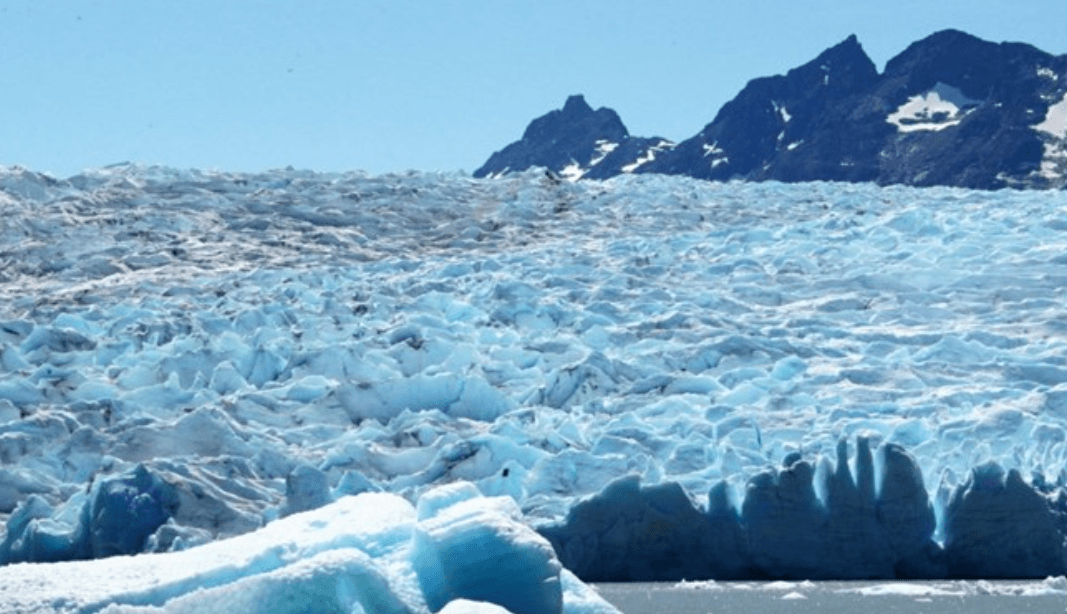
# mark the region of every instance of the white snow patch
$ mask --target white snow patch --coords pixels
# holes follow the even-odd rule
[[[1067,144],[1060,142],[1044,142],[1044,154],[1038,174],[1043,177],[1052,181],[1058,181],[1067,177]]]
[[[1033,127],[1043,141],[1044,153],[1040,168],[1033,174],[1047,179],[1052,187],[1062,187],[1067,177],[1067,93],[1060,101],[1050,106],[1043,121]]]
[[[703,146],[704,153],[704,157],[711,155],[716,155],[725,153],[725,151],[719,147],[717,141],[710,144],[705,143]]]
[[[788,111],[786,107],[778,102],[772,101],[775,111],[780,117],[782,119],[783,123],[787,123],[791,120],[791,116]]]
[[[1051,69],[1047,67],[1040,67],[1037,71],[1037,75],[1054,81],[1058,81],[1058,75]]]
[[[578,180],[585,174],[586,170],[581,168],[580,164],[573,160],[572,163],[565,167],[560,172],[560,176],[569,181],[573,182]]]
[[[618,148],[619,143],[612,142],[601,139],[596,142],[597,147],[596,154],[590,162],[590,167],[595,166],[601,162],[612,152]]]
[[[1067,93],[1063,97],[1058,103],[1050,106],[1044,119],[1041,123],[1034,126],[1035,130],[1046,133],[1061,139],[1067,139]]]
[[[673,148],[674,143],[666,140],[661,140],[651,147],[633,163],[623,166],[621,170],[624,173],[632,173],[638,168],[655,159],[657,153]]]
[[[789,144],[787,145],[786,149],[790,151],[794,150],[804,143],[804,140],[800,140]]]
[[[963,94],[961,90],[953,86],[938,82],[931,90],[911,97],[893,113],[888,116],[886,121],[897,126],[899,132],[930,131],[938,131],[959,124],[981,101],[972,99]]]
[[[703,146],[704,153],[704,157],[715,156],[715,158],[710,161],[711,168],[715,168],[721,165],[729,162],[729,157],[725,155],[725,151],[719,147],[717,141],[710,144],[705,143]]]

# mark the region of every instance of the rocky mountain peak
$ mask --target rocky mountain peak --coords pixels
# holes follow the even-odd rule
[[[485,164],[474,172],[475,178],[522,170],[534,166],[542,166],[559,173],[570,179],[586,176],[603,178],[633,170],[638,160],[651,160],[648,151],[654,148],[664,148],[671,144],[663,139],[633,139],[615,110],[603,107],[594,110],[581,94],[568,96],[563,107],[533,120],[525,130],[522,139],[493,154]]]
[[[582,94],[575,94],[568,97],[562,110],[564,115],[586,115],[594,112],[592,108],[588,104]]]
[[[754,78],[696,135],[677,144],[658,138],[644,139],[631,136],[615,112],[604,107],[594,111],[579,94],[568,98],[563,107],[532,121],[521,140],[498,152],[475,175],[481,176],[543,166],[571,178],[604,178],[623,173],[665,173],[713,180],[862,181],[916,185],[947,185],[985,189],[1009,187],[1060,188],[1067,186],[1067,56],[1054,56],[1022,43],[991,43],[956,29],[936,32],[914,43],[889,61],[881,75],[854,34],[783,75]]]

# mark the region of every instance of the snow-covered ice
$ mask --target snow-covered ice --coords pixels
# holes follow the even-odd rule
[[[413,501],[436,486],[465,480],[486,496],[507,496],[542,534],[572,543],[561,562],[601,560],[606,536],[654,554],[662,543],[684,545],[689,525],[657,542],[662,519],[692,518],[721,528],[700,537],[727,551],[736,544],[735,569],[787,577],[813,569],[796,547],[875,573],[924,572],[933,555],[1010,545],[1028,573],[1041,573],[1062,543],[1067,475],[1067,351],[1063,288],[1067,279],[1067,195],[1061,192],[995,192],[831,184],[715,183],[645,175],[571,184],[537,170],[491,180],[416,173],[376,176],[283,170],[250,174],[118,166],[59,180],[19,168],[0,171],[0,514],[6,526],[0,556],[6,562],[183,549],[255,531],[350,495],[381,490]],[[627,535],[601,533],[596,518],[582,519],[583,542],[566,522],[581,502],[610,501],[614,492],[637,493]],[[778,522],[804,522],[813,530],[753,557],[749,522],[772,528]],[[847,559],[835,544],[842,535],[880,540],[868,558]],[[116,540],[110,526],[137,517],[137,538]],[[954,571],[967,576],[996,564],[959,558]]]
[[[255,532],[184,551],[52,564],[19,564],[0,569],[0,610],[25,614],[60,612],[99,612],[106,614],[294,613],[307,612],[410,614],[418,612],[541,614],[545,613],[612,614],[618,612],[560,566],[547,542],[521,521],[521,514],[512,498],[483,498],[471,484],[453,483],[424,494],[416,508],[399,496],[385,493],[365,493],[277,521]]]

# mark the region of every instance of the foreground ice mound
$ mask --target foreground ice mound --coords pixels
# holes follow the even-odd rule
[[[1067,194],[813,184],[715,184],[671,177],[635,176],[574,184],[534,171],[487,182],[458,175],[319,174],[289,170],[248,174],[121,166],[59,180],[17,168],[0,173],[0,563],[177,550],[244,533],[354,493],[390,492],[412,501],[437,485],[467,480],[485,495],[507,495],[537,527],[559,526],[578,502],[633,474],[651,491],[621,507],[654,537],[662,519],[709,518],[720,573],[808,573],[814,563],[788,553],[807,552],[855,574],[922,573],[932,539],[949,559],[1011,516],[1035,519],[992,541],[991,552],[1016,552],[1027,574],[1056,564],[1056,553],[1036,546],[1062,532],[1060,494],[1067,481],[1067,357],[1062,290],[1067,280]],[[670,529],[640,551],[690,553],[687,537]],[[989,573],[984,564],[957,557],[953,574]],[[839,453],[840,439],[868,441],[868,452]],[[1004,480],[968,477],[991,463],[1002,469]],[[836,544],[842,540],[870,540],[869,555]],[[775,525],[786,518],[816,533],[786,533]],[[779,553],[749,527],[791,546]],[[118,537],[112,528],[126,521],[137,530]]]
[[[456,598],[495,603],[506,607],[515,614],[534,614],[560,611],[562,602],[560,574],[562,569],[551,546],[536,533],[520,524],[521,512],[510,498],[499,498],[502,509],[487,508],[478,497],[479,493],[473,485],[462,483],[443,487],[420,497],[419,523],[415,531],[413,560],[430,609],[436,612]]]
[[[444,611],[450,613],[617,614],[616,610],[560,567],[549,545],[524,522],[512,499],[481,497],[470,484],[456,484],[424,494],[417,508],[395,494],[371,493],[343,499],[313,511],[290,516],[249,534],[180,552],[113,558],[92,562],[14,565],[0,569],[0,611],[28,614],[77,611],[113,614],[285,613],[312,612],[407,614]]]

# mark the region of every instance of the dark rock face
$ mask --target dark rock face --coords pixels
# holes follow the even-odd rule
[[[789,179],[790,176],[812,178],[836,178],[842,174],[840,167],[829,162],[855,157],[854,148],[864,146],[859,140],[836,140],[823,143],[822,161],[809,154],[803,157],[813,159],[805,164],[783,164],[782,171],[776,170],[780,158],[800,158],[791,154],[807,143],[811,146],[812,136],[832,128],[838,123],[827,111],[848,101],[860,92],[873,86],[878,78],[877,70],[854,36],[819,55],[816,59],[781,76],[755,79],[720,110],[715,119],[696,136],[681,143],[672,152],[647,166],[641,172],[658,172],[721,180],[739,177],[758,179]],[[849,169],[843,172],[855,181],[872,179],[870,169]]]
[[[858,181],[925,186],[946,185],[983,189],[1012,188],[1062,188],[1067,186],[1067,56],[1054,56],[1022,43],[991,43],[958,31],[945,30],[913,44],[889,62],[880,75],[854,35],[784,75],[754,79],[696,135],[676,145],[662,139],[640,139],[629,135],[616,114],[608,109],[591,110],[579,96],[570,98],[562,111],[554,111],[532,123],[522,139],[497,153],[474,175],[479,177],[541,165],[570,178],[605,178],[624,173],[666,173],[713,180]]]
[[[1055,57],[1023,44],[993,44],[957,31],[944,31],[914,44],[890,61],[872,97],[898,110],[916,96],[937,92],[942,100],[957,99],[958,113],[947,112],[942,122],[935,121],[939,111],[931,110],[928,122],[901,123],[909,127],[928,126],[924,129],[894,132],[881,148],[879,180],[884,183],[904,183],[912,185],[952,185],[988,189],[1017,185],[1033,187],[1064,186],[1063,181],[1050,181],[1040,173],[1044,153],[1043,140],[1050,135],[1033,128],[1044,119],[1050,107],[1064,98],[1067,57]],[[916,121],[905,113],[900,122]]]
[[[663,148],[668,142],[663,139],[631,137],[616,112],[603,107],[594,111],[579,94],[568,98],[562,109],[553,111],[534,120],[527,128],[520,140],[493,154],[485,164],[474,172],[474,177],[484,177],[508,172],[525,170],[533,166],[541,166],[573,179],[585,176],[592,178],[606,178],[625,172],[656,147]]]

